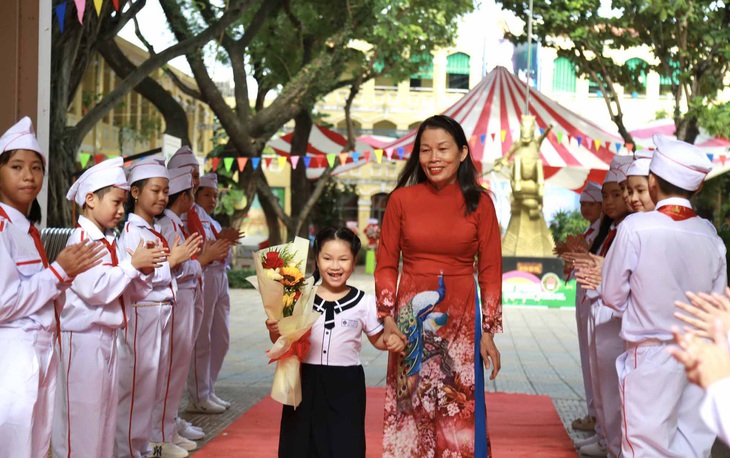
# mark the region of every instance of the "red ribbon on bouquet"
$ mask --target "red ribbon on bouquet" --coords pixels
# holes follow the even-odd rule
[[[270,364],[279,360],[287,358],[292,356],[296,356],[301,362],[307,354],[311,345],[309,338],[311,334],[311,329],[309,329],[303,336],[292,344],[289,350],[287,350],[284,354],[277,358],[269,360],[269,364]]]

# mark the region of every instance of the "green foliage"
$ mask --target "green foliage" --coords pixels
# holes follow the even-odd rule
[[[315,206],[312,217],[312,221],[317,231],[324,227],[333,226],[335,227],[344,225],[343,210],[342,201],[348,197],[356,193],[356,185],[341,185],[335,180],[330,180],[325,187],[323,192]]]
[[[252,284],[245,279],[250,276],[257,275],[255,269],[234,269],[227,272],[229,287],[232,289],[252,289],[254,288]]]
[[[721,103],[719,104],[712,104],[704,105],[698,108],[698,113],[699,123],[710,135],[719,136],[725,138],[730,138],[730,103]]]
[[[565,241],[567,236],[582,233],[586,230],[589,224],[581,215],[580,211],[575,210],[571,211],[566,211],[560,210],[554,214],[553,219],[549,227],[555,242],[557,243]]]

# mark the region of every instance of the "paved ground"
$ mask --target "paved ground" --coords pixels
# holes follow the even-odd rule
[[[497,379],[487,385],[489,391],[547,395],[551,397],[569,435],[574,439],[588,437],[588,433],[574,433],[569,426],[572,420],[585,414],[585,407],[573,309],[509,308],[504,309],[504,333],[494,338],[502,355],[502,369]],[[274,367],[267,364],[264,352],[269,346],[268,334],[264,325],[265,316],[256,290],[231,290],[231,349],[223,367],[216,389],[218,396],[232,402],[232,408],[222,415],[184,415],[209,432],[207,440],[220,434],[227,425],[269,393]],[[387,355],[364,342],[362,356],[367,386],[383,386],[385,382]],[[373,292],[372,276],[357,272],[351,279],[351,284],[368,292]],[[716,458],[730,455],[715,453]]]

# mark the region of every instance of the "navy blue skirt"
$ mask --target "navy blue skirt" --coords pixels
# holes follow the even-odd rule
[[[290,406],[283,406],[279,443],[279,458],[317,458],[365,457],[365,424],[366,396],[364,372],[362,366],[329,366],[302,364],[302,402],[296,410]]]

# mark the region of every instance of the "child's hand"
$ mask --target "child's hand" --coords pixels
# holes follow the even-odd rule
[[[240,231],[240,232],[236,229],[228,227],[220,229],[222,230],[218,232],[219,240],[226,240],[233,244],[238,244],[238,239],[245,237],[245,232]]]
[[[267,328],[269,332],[279,334],[278,324],[278,320],[275,320],[267,319],[265,323]]]
[[[170,268],[174,268],[178,265],[192,258],[199,250],[202,242],[202,237],[197,233],[195,233],[186,239],[184,243],[180,245],[180,237],[176,235],[175,239],[170,251],[170,255],[168,259],[170,264]]]
[[[212,262],[220,260],[221,261],[227,257],[231,243],[227,240],[221,239],[214,242],[206,241],[198,258],[200,265],[204,267]]]
[[[150,274],[166,260],[166,250],[161,246],[151,245],[153,246],[147,246],[142,238],[134,252],[130,249],[125,250],[131,255],[131,263],[134,268],[146,275]]]
[[[391,334],[385,338],[384,336],[384,341],[386,348],[388,351],[401,354],[401,356],[405,356],[403,352],[406,346],[405,342],[395,334]]]
[[[88,239],[80,243],[68,246],[61,251],[56,258],[56,261],[65,272],[68,277],[73,278],[78,275],[99,264],[100,264],[106,250],[104,246],[98,242],[90,242]]]

